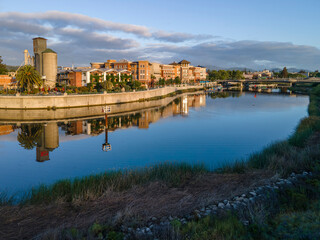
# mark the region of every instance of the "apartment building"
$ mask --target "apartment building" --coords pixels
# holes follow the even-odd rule
[[[155,80],[156,81],[160,81],[158,80],[162,77],[161,64],[159,63],[151,63],[151,77],[154,76]]]
[[[112,75],[121,77],[122,74],[131,75],[134,81],[139,81],[143,84],[151,86],[153,80],[157,82],[161,78],[166,80],[178,77],[180,78],[182,83],[205,80],[207,75],[206,68],[198,66],[198,67],[191,66],[189,61],[185,60],[168,64],[163,64],[151,62],[145,60],[132,62],[124,59],[119,61],[110,59],[105,62],[94,62],[90,63],[91,67],[89,68],[61,70],[58,74],[59,82],[67,82],[69,85],[78,87],[81,86],[86,86],[86,84],[91,82],[90,75],[100,75],[99,81],[106,81],[106,75]]]
[[[132,70],[132,76],[133,80],[143,82],[141,83],[148,84],[150,81],[151,83],[151,64],[148,62],[150,61],[136,61],[138,62],[134,62],[131,64]]]
[[[175,67],[172,65],[167,65],[163,64],[162,66],[161,64],[161,77],[165,79],[165,80],[169,79],[173,79],[177,76],[176,74]]]

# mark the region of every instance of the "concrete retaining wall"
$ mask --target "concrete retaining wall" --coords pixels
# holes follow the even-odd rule
[[[103,117],[106,115],[102,110],[102,106],[87,106],[85,107],[68,109],[64,108],[54,110],[40,109],[12,109],[8,110],[4,109],[0,109],[0,123],[19,123],[26,122],[30,123],[39,122],[62,121],[67,121],[81,119],[88,119],[94,117]],[[184,93],[176,96],[163,98],[158,100],[138,102],[110,105],[109,109],[108,116],[117,116],[123,114],[129,114],[143,110],[156,108],[166,106],[178,97],[188,96],[188,93]]]
[[[84,107],[93,106],[134,102],[144,99],[151,99],[149,98],[164,96],[179,90],[194,89],[200,89],[204,87],[200,86],[187,86],[185,87],[168,87],[144,91],[125,93],[94,94],[82,95],[53,96],[0,96],[0,109],[33,109],[64,108]]]

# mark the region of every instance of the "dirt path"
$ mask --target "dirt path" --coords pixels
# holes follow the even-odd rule
[[[124,192],[106,192],[103,196],[98,199],[93,201],[66,203],[56,203],[48,205],[32,205],[22,207],[16,206],[12,206],[0,207],[0,239],[30,239],[49,230],[58,231],[62,229],[74,227],[79,228],[87,228],[95,222],[117,224],[136,222],[142,223],[153,217],[160,218],[166,216],[183,216],[197,209],[220,200],[228,199],[247,191],[251,188],[266,184],[269,180],[272,174],[260,171],[243,174],[216,174],[212,173],[204,175],[191,179],[185,184],[177,188],[170,188],[162,182],[154,182],[144,186],[136,186],[129,190]]]

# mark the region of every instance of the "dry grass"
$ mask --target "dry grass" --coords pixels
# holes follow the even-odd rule
[[[190,213],[195,209],[214,202],[230,198],[256,186],[265,185],[272,174],[264,171],[258,171],[245,174],[221,174],[209,173],[193,177],[176,187],[168,186],[164,181],[158,181],[140,186],[135,186],[123,192],[107,191],[99,198],[88,201],[60,202],[48,204],[16,206],[6,206],[0,207],[0,238],[7,239],[18,239],[25,238],[29,239],[38,234],[49,231],[53,234],[57,234],[61,229],[75,227],[79,229],[86,229],[96,222],[107,224],[115,227],[123,223],[129,226],[142,224],[150,219],[151,215],[160,219],[165,216],[183,216]]]

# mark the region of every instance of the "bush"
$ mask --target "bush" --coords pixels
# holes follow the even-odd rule
[[[130,86],[129,85],[125,85],[125,91],[128,92],[132,90]]]
[[[121,90],[122,89],[118,86],[113,88],[113,92],[120,92]]]

